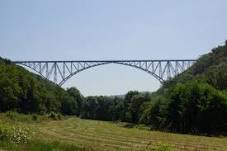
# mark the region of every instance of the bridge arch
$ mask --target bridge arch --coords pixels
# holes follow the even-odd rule
[[[73,76],[85,70],[98,66],[109,64],[117,64],[131,67],[144,71],[149,74],[151,75],[161,83],[165,82],[164,81],[169,79],[184,71],[192,65],[196,60],[109,60],[91,61],[87,60],[89,61],[14,61],[15,64],[21,65],[29,68],[33,70],[44,78],[57,84],[61,86],[69,79]]]
[[[68,80],[75,75],[78,74],[78,73],[91,68],[103,65],[109,64],[111,63],[102,63],[98,64],[86,67],[76,71],[70,74],[58,84],[61,86]]]
[[[86,68],[84,68],[80,70],[76,71],[73,73],[69,75],[58,84],[61,86],[68,80],[72,77],[79,73],[80,72],[85,71],[83,70],[87,70],[91,68],[103,65],[111,64],[111,63],[110,63],[106,62],[108,63],[103,63],[97,64],[93,66],[90,66]],[[112,64],[116,64],[126,66],[132,67],[146,72],[147,73],[151,75],[161,83],[165,82],[162,80],[164,79],[162,79],[157,75],[156,74],[144,69],[145,68],[142,68],[138,66],[130,65],[131,64],[117,63],[116,62],[112,63]]]

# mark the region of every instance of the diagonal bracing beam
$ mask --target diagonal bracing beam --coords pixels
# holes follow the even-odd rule
[[[98,66],[108,64],[118,64],[136,68],[146,72],[154,77],[162,83],[163,82],[169,79],[174,77],[187,69],[193,65],[193,63],[197,60],[189,59],[184,59],[180,60],[174,59],[176,60],[92,60],[70,61],[13,61],[13,63],[20,65],[25,66],[31,69],[36,72],[44,78],[55,83],[60,86],[62,86],[68,79],[82,71]]]

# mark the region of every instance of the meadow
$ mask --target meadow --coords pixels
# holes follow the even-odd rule
[[[56,150],[54,151],[73,151],[71,150],[80,151],[152,151],[214,151],[212,150],[221,151],[227,151],[227,137],[212,137],[178,134],[148,130],[148,128],[144,126],[136,126],[129,128],[130,124],[117,122],[107,122],[101,121],[80,119],[75,117],[65,117],[49,118],[48,116],[28,115],[22,115],[14,113],[0,114],[0,149],[7,150],[16,150],[20,151],[24,150],[39,151],[37,150],[48,151]],[[12,138],[4,140],[4,127],[7,127],[9,135],[9,129],[14,130]]]

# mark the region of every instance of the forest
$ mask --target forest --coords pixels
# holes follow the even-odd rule
[[[184,72],[176,77],[165,82],[160,89],[152,93],[146,93],[135,91],[129,91],[124,97],[94,96],[84,97],[77,88],[73,87],[66,90],[44,79],[39,76],[28,71],[21,67],[14,64],[9,60],[0,57],[0,112],[15,111],[20,113],[29,114],[34,113],[42,115],[47,114],[52,112],[64,115],[73,115],[85,119],[90,119],[110,121],[118,121],[127,122],[132,124],[144,124],[148,126],[152,129],[182,133],[187,133],[211,135],[220,134],[227,134],[227,49],[227,40],[225,45],[212,49],[210,53],[201,56],[194,65]]]

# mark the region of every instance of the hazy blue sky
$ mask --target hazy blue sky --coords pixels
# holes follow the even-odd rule
[[[227,37],[227,0],[0,0],[0,56],[15,60],[68,60],[99,59],[170,59],[197,58],[202,54],[209,52],[211,48],[222,45]],[[65,83],[64,87],[75,86],[79,88],[84,95],[95,95],[124,94],[129,90],[152,91],[159,87],[159,82],[145,72],[131,68],[118,65],[107,65],[90,69],[80,73]]]

